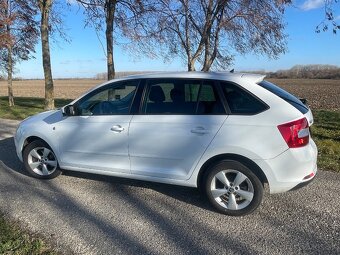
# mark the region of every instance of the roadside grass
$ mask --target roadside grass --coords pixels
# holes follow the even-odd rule
[[[8,97],[0,97],[0,118],[19,120],[25,119],[27,117],[43,111],[44,109],[44,99],[42,98],[20,97],[15,98],[15,106],[13,107],[9,107],[8,104]],[[55,99],[55,104],[56,108],[62,107],[63,106],[71,102],[73,100],[69,99]]]
[[[40,238],[26,232],[21,229],[17,223],[14,223],[5,219],[3,215],[0,214],[0,254],[8,254],[27,255],[32,254],[43,255],[47,255],[58,254],[52,251]]]
[[[329,170],[337,172],[340,172],[340,111],[315,110],[313,111],[314,117],[314,124],[312,127],[312,136],[317,145],[318,149],[318,167],[323,170]]]

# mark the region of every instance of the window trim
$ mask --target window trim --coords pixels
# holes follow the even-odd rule
[[[140,103],[139,111],[137,115],[148,115],[152,116],[156,115],[165,116],[171,116],[175,115],[186,116],[190,115],[191,116],[218,116],[229,115],[229,113],[226,107],[225,103],[225,99],[218,88],[219,87],[216,80],[214,79],[210,79],[188,78],[174,78],[168,77],[170,78],[152,78],[142,79],[143,81],[144,90],[142,96]],[[194,114],[178,113],[146,113],[145,110],[145,106],[147,102],[147,97],[148,93],[150,90],[150,83],[152,83],[152,81],[156,81],[157,80],[164,81],[165,84],[167,80],[168,81],[197,81],[200,85],[199,94],[204,81],[212,82],[211,83],[211,84],[215,90],[217,95],[219,98],[223,106],[225,112],[223,113],[200,114],[197,114],[197,107]],[[197,101],[197,106],[198,106],[199,101]]]

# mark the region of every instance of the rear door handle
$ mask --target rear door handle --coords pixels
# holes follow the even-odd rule
[[[206,134],[210,131],[207,130],[203,127],[197,127],[193,129],[192,128],[191,133],[202,134]]]
[[[111,130],[112,131],[120,133],[120,132],[124,131],[124,127],[123,127],[120,125],[116,125],[112,127]]]

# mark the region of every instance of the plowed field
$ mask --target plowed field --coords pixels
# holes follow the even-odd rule
[[[299,97],[306,98],[313,109],[317,109],[340,110],[340,80],[302,79],[271,79],[270,81],[278,85]],[[66,98],[73,99],[79,96],[92,87],[103,82],[102,80],[82,79],[71,79],[67,80],[55,80],[55,98]],[[22,81],[16,81],[13,83],[14,89],[14,95],[17,97],[44,97],[44,84],[43,80],[24,80]],[[7,83],[4,81],[0,81],[0,96],[7,96]]]

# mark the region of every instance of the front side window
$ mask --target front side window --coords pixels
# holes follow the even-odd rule
[[[86,96],[77,103],[76,107],[76,111],[77,115],[85,116],[108,115],[122,115],[129,114],[130,110],[136,90],[138,85],[138,81],[128,81],[121,83],[112,85],[101,88],[93,92]]]
[[[218,95],[214,87],[213,82],[196,80],[168,79],[170,80],[152,80],[148,82],[146,97],[144,105],[143,112],[147,114],[186,114],[190,115],[199,114],[224,114],[225,111]]]

